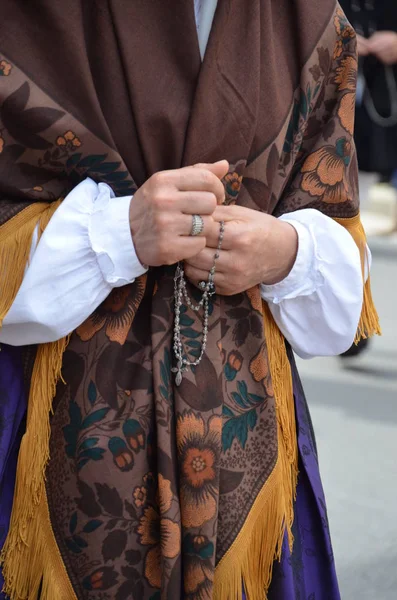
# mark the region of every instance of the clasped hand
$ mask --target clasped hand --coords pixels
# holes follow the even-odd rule
[[[136,252],[141,263],[150,266],[168,265],[184,260],[186,275],[194,285],[207,280],[209,272],[214,262],[214,255],[219,242],[220,221],[225,221],[225,233],[221,252],[216,264],[215,284],[219,295],[234,295],[261,283],[273,284],[283,279],[289,272],[294,264],[298,243],[297,233],[292,226],[264,213],[238,206],[222,206],[226,195],[221,180],[228,171],[228,161],[220,161],[213,164],[201,165],[157,173],[149,179],[135,194],[130,204],[130,226]],[[193,213],[201,215],[204,221],[204,229],[201,236],[190,237]]]
[[[393,31],[377,31],[369,38],[365,38],[361,35],[357,35],[358,48],[358,52],[360,56],[374,55],[383,63],[387,65],[392,65],[397,64],[397,33]]]

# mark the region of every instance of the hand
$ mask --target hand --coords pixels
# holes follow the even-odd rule
[[[172,264],[198,254],[206,245],[206,234],[213,224],[212,215],[218,203],[223,204],[225,196],[224,187],[220,180],[228,171],[228,162],[224,160],[213,164],[199,165],[174,170],[159,172],[150,177],[135,194],[130,205],[130,226],[136,252],[141,263],[148,266],[159,266]],[[193,214],[202,215],[204,222],[204,230],[201,236],[193,237],[189,236],[191,230]]]
[[[357,35],[357,47],[359,56],[368,56],[370,52],[369,51],[369,44],[368,40],[364,37],[358,34]]]
[[[392,31],[380,31],[372,35],[368,42],[368,48],[370,53],[375,55],[380,61],[387,65],[392,65],[397,63],[397,33]]]
[[[185,261],[185,273],[192,283],[196,285],[201,281],[207,281],[209,272],[213,264],[215,250],[218,244],[219,232],[219,221],[225,221],[225,234],[219,258],[216,262],[215,284],[217,293],[224,295],[233,295],[247,290],[260,283],[273,284],[278,283],[286,277],[294,265],[298,247],[298,235],[294,227],[269,215],[247,208],[236,206],[218,206],[212,215],[215,222],[210,226],[206,236],[207,245],[199,254]]]

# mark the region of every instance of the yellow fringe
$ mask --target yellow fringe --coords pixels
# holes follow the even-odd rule
[[[68,342],[66,338],[56,342],[39,345],[33,371],[28,406],[27,428],[21,444],[18,461],[16,485],[9,533],[1,554],[1,561],[6,582],[4,589],[12,600],[34,600],[37,596],[40,584],[43,579],[43,600],[74,600],[75,596],[58,595],[55,591],[59,585],[57,577],[52,576],[56,570],[62,583],[62,572],[58,569],[62,561],[56,559],[55,548],[55,539],[51,546],[50,539],[51,528],[45,526],[44,514],[46,509],[45,488],[45,471],[49,456],[50,424],[50,413],[57,382],[61,376],[62,357]],[[25,270],[28,264],[33,234],[38,223],[40,236],[61,201],[52,204],[44,203],[34,203],[0,227],[0,326],[12,304],[22,282]]]
[[[243,585],[248,600],[265,600],[271,582],[274,560],[280,560],[284,537],[287,532],[291,549],[293,544],[292,526],[294,518],[294,504],[298,474],[298,451],[291,367],[286,352],[285,341],[274,320],[266,303],[264,303],[264,323],[269,362],[276,403],[278,441],[278,457],[274,469],[258,495],[242,528],[233,544],[216,568],[214,587],[214,600],[242,600]]]
[[[68,576],[52,530],[46,494],[44,490],[39,503],[35,509],[36,514],[29,527],[29,538],[20,550],[19,558],[21,565],[18,572],[13,571],[11,578],[5,573],[6,584],[3,589],[14,600],[60,600],[77,600]],[[35,552],[30,552],[33,546]],[[40,590],[40,598],[38,595]]]
[[[377,335],[381,335],[381,331],[378,314],[376,310],[372,296],[370,277],[369,275],[364,285],[363,306],[355,340],[354,340],[357,345],[361,339],[365,339]],[[367,247],[367,241],[365,231],[361,221],[360,214],[350,218],[336,218],[334,220],[344,227],[351,234],[359,249],[361,258],[363,277],[364,279],[366,273],[369,273],[369,267]]]
[[[5,316],[12,304],[22,282],[27,264],[28,264],[33,233],[37,223],[49,213],[49,219],[56,208],[46,203],[35,203],[30,206],[19,213],[0,227],[0,327],[1,327]]]

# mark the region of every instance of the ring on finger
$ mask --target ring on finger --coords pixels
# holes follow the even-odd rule
[[[199,215],[194,214],[196,215],[192,215],[192,225],[190,233],[190,236],[197,236],[201,235],[204,229],[204,219]]]

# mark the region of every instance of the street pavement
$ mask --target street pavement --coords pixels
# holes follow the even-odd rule
[[[373,240],[372,284],[374,297],[380,316],[384,336],[373,340],[368,350],[356,359],[322,358],[298,362],[312,415],[318,443],[321,472],[327,500],[333,544],[342,600],[397,600],[397,244],[395,238]]]

